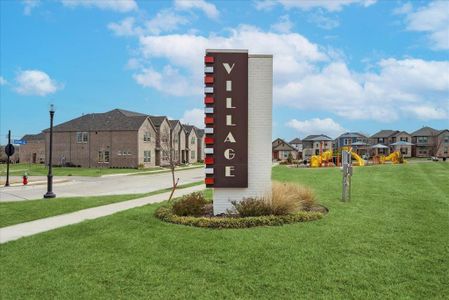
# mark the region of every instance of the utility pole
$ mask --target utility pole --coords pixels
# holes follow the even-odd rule
[[[342,153],[342,170],[343,174],[342,193],[342,200],[343,202],[347,202],[351,200],[351,187],[352,167],[351,154],[349,151],[343,150]]]
[[[10,186],[9,179],[10,156],[12,156],[13,155],[15,151],[14,147],[11,143],[11,130],[9,130],[8,133],[8,143],[5,148],[5,153],[7,156],[7,173],[5,187],[9,187]]]

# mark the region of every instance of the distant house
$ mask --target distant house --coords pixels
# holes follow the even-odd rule
[[[406,142],[411,143],[412,141],[412,136],[408,133],[404,131],[398,131],[391,136],[391,141],[392,143],[401,142]],[[389,144],[391,150],[394,151],[400,151],[403,157],[411,157],[412,155],[412,145],[397,145],[391,146],[393,145]]]
[[[156,165],[155,153],[156,143],[156,129],[152,121],[147,115],[119,109],[115,109],[108,112],[87,114],[55,126],[53,130],[53,164],[75,165],[85,167],[124,167],[135,168],[140,165],[147,167]],[[49,130],[44,130],[46,143],[49,144]],[[48,162],[48,151],[46,151],[46,162]]]
[[[310,135],[306,137],[302,140],[303,148],[303,153],[302,155],[304,160],[306,160],[310,159],[310,157],[314,155],[319,155],[321,151],[322,152],[333,149],[333,139],[328,136],[323,134],[318,134],[320,135]]]
[[[196,163],[198,160],[198,142],[199,144],[197,133],[194,126],[190,125],[182,125],[185,129],[186,133],[186,144],[187,156],[186,163]]]
[[[372,145],[380,144],[389,147],[387,148],[379,148],[374,150],[374,154],[377,155],[386,155],[390,153],[390,144],[394,143],[395,139],[394,138],[396,134],[400,133],[400,131],[396,130],[382,130],[378,132],[369,137],[369,143]]]
[[[349,146],[353,144],[358,142],[360,143],[364,143],[368,144],[368,137],[363,134],[356,132],[346,132],[336,138],[335,146],[338,148],[344,147],[345,146]]]
[[[437,130],[430,127],[424,127],[416,131],[411,134],[412,138],[412,141],[415,145],[412,147],[413,155],[417,157],[429,157],[434,156],[441,155],[441,157],[447,157],[447,147],[449,147],[449,139],[447,129],[441,130]]]
[[[185,159],[183,156],[184,153],[185,155],[186,143],[185,141],[186,137],[185,131],[181,123],[179,120],[169,120],[170,128],[170,139],[172,150],[173,160],[175,164],[177,164],[182,163]]]
[[[203,129],[200,129],[195,127],[198,139],[198,146],[197,150],[198,160],[200,162],[204,162],[205,156],[204,150],[206,145],[205,144],[205,133]]]
[[[298,153],[297,149],[282,139],[278,138],[272,142],[272,159],[275,160],[287,160],[290,154],[291,154],[293,159],[298,159]]]
[[[302,153],[302,140],[301,142],[300,138],[295,138],[288,143],[295,148],[298,152],[298,153]]]
[[[19,152],[18,150],[19,158],[20,163],[45,163],[45,150],[46,146],[45,141],[45,135],[43,132],[38,134],[29,134],[22,137],[22,140],[26,140],[26,144],[21,145]]]
[[[171,129],[169,121],[166,116],[149,116],[149,118],[154,125],[156,132],[155,155],[155,162],[157,166],[168,166],[170,163],[170,153],[171,145],[170,147],[171,137]]]

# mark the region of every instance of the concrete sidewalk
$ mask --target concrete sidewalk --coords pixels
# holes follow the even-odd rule
[[[79,223],[86,220],[94,219],[110,215],[119,212],[137,207],[143,206],[152,203],[161,202],[167,200],[171,192],[164,193],[137,199],[106,205],[82,210],[75,212],[51,217],[14,225],[6,227],[0,228],[0,244],[19,239],[19,238],[33,235],[55,229],[65,226]],[[176,190],[174,196],[177,197],[197,191],[205,190],[205,185],[200,185],[198,186]]]

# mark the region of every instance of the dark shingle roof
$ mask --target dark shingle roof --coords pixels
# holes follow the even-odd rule
[[[382,130],[369,137],[372,138],[387,138],[398,133],[400,131],[394,130]]]
[[[401,134],[405,134],[410,135],[408,132],[404,131],[398,131],[394,134],[392,135],[395,136],[395,137]]]
[[[185,124],[182,125],[188,134],[192,131],[193,128],[194,130],[194,126]]]
[[[55,126],[53,130],[56,132],[69,131],[109,131],[134,130],[138,130],[146,119],[148,118],[146,115],[118,109],[115,109],[108,112],[102,113],[94,113],[85,115]]]
[[[289,144],[285,142],[281,143],[274,147],[273,148],[272,150],[275,151],[296,151],[296,149]]]
[[[204,135],[204,130],[202,129],[200,129],[196,127],[194,127],[195,130],[198,137],[198,138],[202,138]]]
[[[356,132],[348,132],[344,133],[337,138],[366,138],[366,136],[360,133]]]
[[[42,132],[38,134],[28,134],[23,136],[22,139],[22,140],[29,141],[44,140],[45,138],[45,134]]]
[[[439,133],[439,131],[430,127],[426,126],[410,134],[413,136],[431,136],[438,135]]]
[[[303,141],[333,141],[333,139],[326,135],[322,134],[318,135],[310,135],[304,138]]]
[[[159,127],[165,119],[168,119],[164,116],[149,116],[150,120],[153,122],[154,126]]]
[[[168,121],[170,125],[171,130],[172,129],[174,129],[179,122],[180,124],[179,120],[170,120]]]
[[[300,138],[296,138],[292,140],[288,143],[293,144],[300,144],[301,142]]]

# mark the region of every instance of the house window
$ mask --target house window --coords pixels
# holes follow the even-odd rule
[[[144,151],[144,162],[151,162],[151,151]]]
[[[192,137],[191,140],[190,144],[195,144],[195,137]]]
[[[88,132],[77,132],[76,135],[77,143],[87,143],[88,141]]]
[[[408,142],[408,137],[402,137],[401,136],[400,141]]]
[[[167,135],[163,135],[161,138],[161,142],[166,143],[168,142],[168,138]]]
[[[195,152],[193,149],[191,152],[191,159],[195,159]]]
[[[163,150],[162,153],[162,159],[164,160],[168,160],[169,158],[169,151],[165,150]]]
[[[444,139],[444,143],[449,143],[449,136],[445,136]]]
[[[176,149],[174,153],[175,155],[175,159],[178,160],[179,158],[179,151],[177,150]]]
[[[173,140],[176,145],[178,142],[178,136],[175,135],[174,139]]]
[[[401,152],[403,155],[407,155],[408,153],[408,148],[401,148]]]
[[[99,151],[98,154],[98,162],[101,163],[109,163],[110,159],[109,151]]]
[[[384,138],[378,138],[378,143],[384,143]]]
[[[145,132],[144,135],[144,139],[143,137],[144,142],[151,142],[151,133],[149,132]]]
[[[447,147],[445,147],[444,150],[444,154],[448,154],[448,150],[449,148]]]
[[[418,137],[417,140],[418,143],[425,144],[428,142],[428,137]]]

